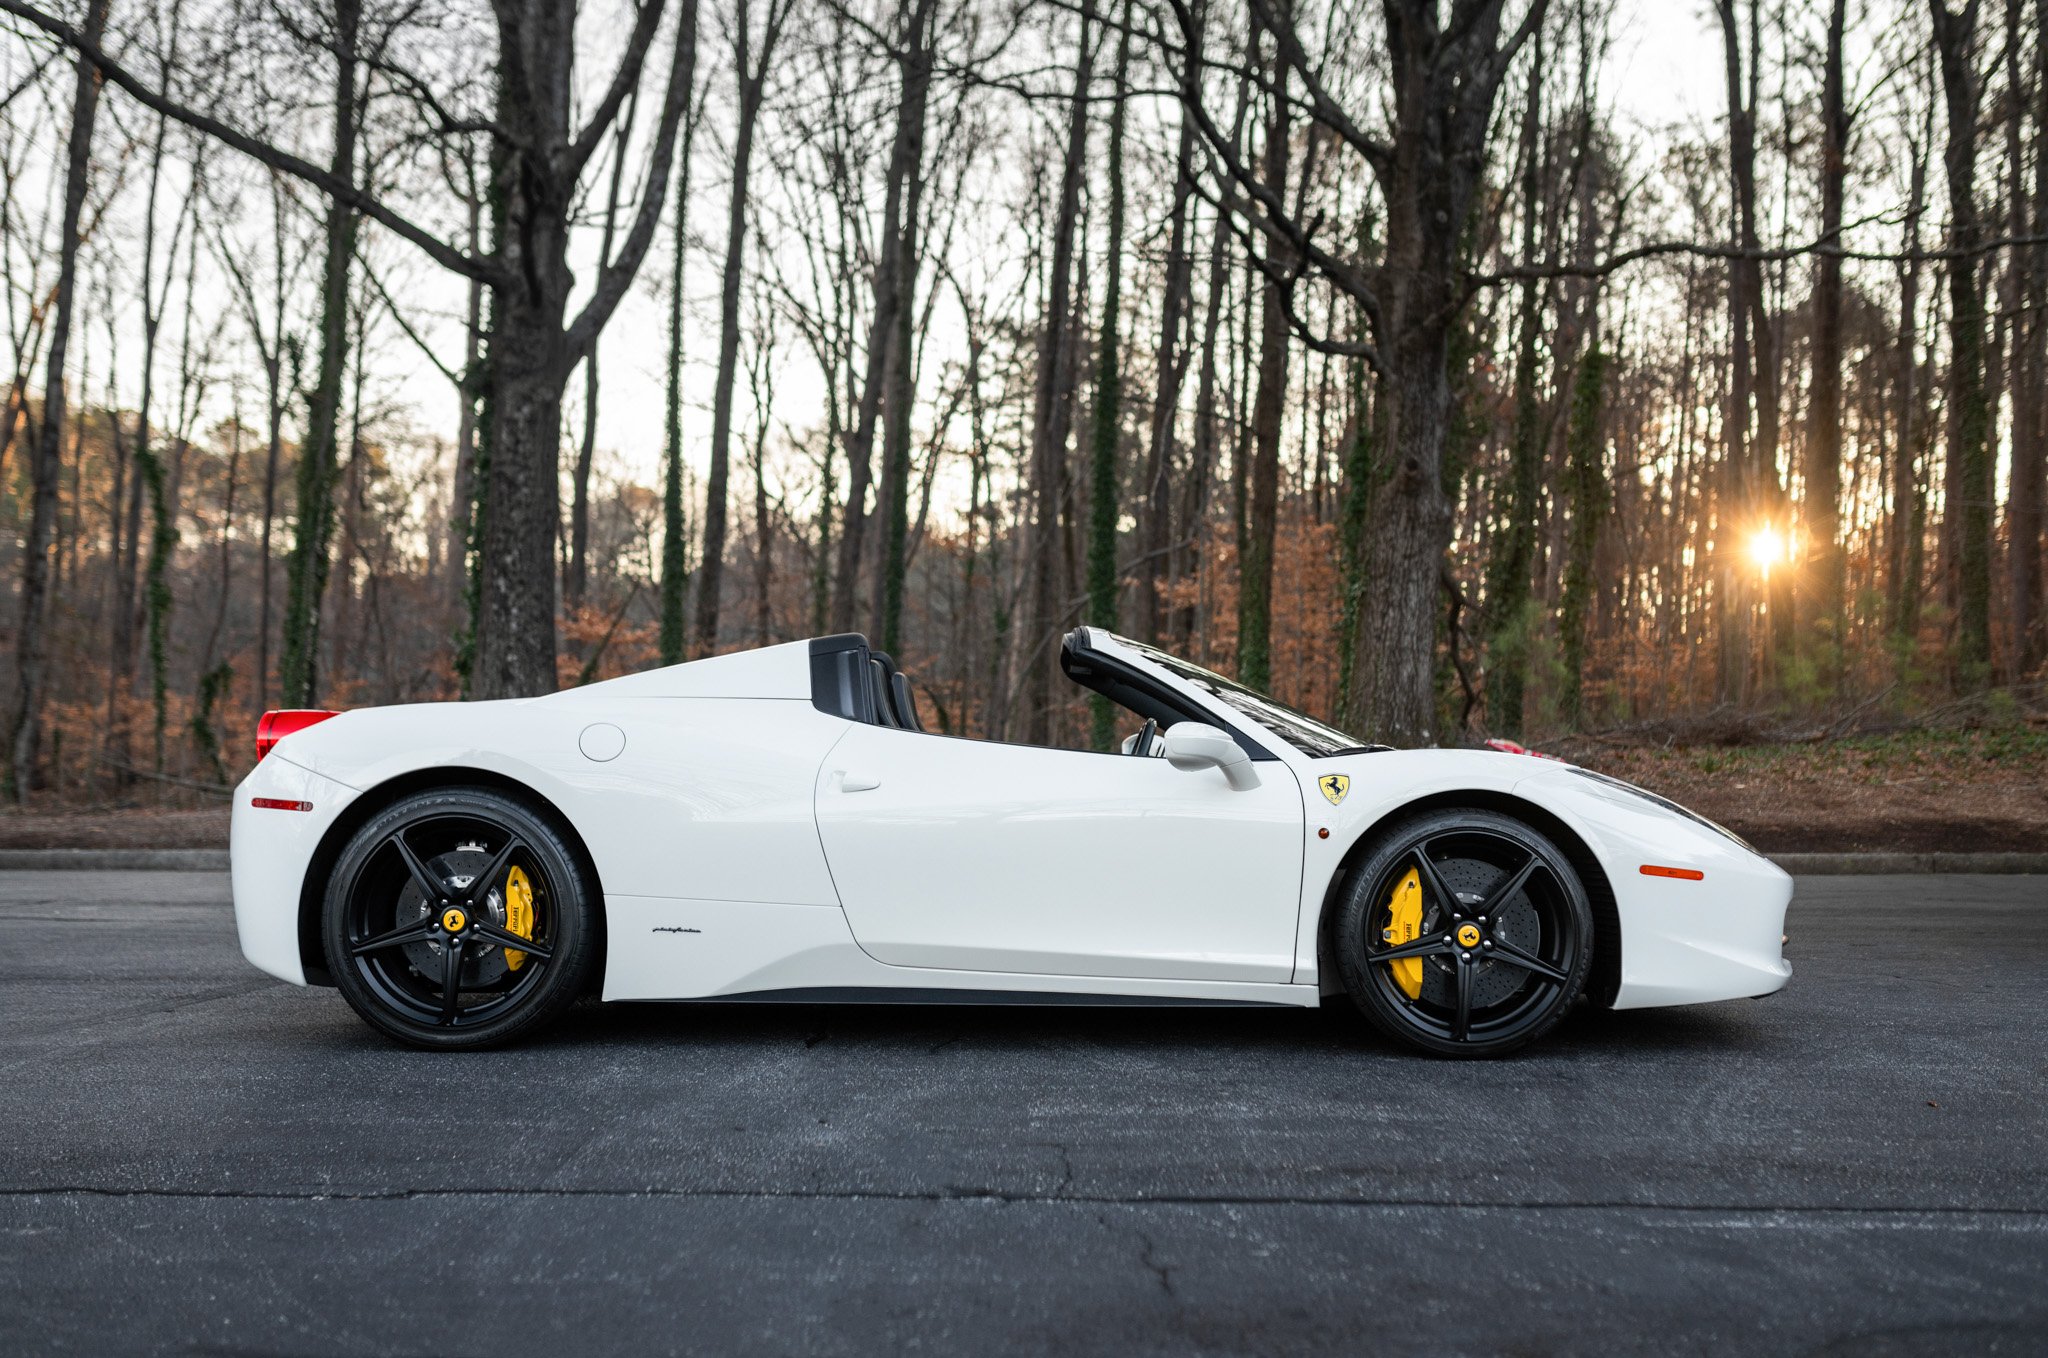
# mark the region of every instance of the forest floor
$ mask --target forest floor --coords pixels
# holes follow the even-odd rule
[[[1931,852],[2048,851],[2048,730],[2019,725],[1996,729],[1913,731],[1815,741],[1733,745],[1665,744],[1650,734],[1568,736],[1536,743],[1539,749],[1658,792],[1738,832],[1765,852]],[[0,848],[224,848],[230,816],[226,805],[144,805],[0,812]]]

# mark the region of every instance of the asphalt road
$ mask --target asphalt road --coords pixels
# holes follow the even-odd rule
[[[1578,1015],[1532,1053],[1501,1063],[1448,1063],[1399,1053],[1338,1012],[588,1006],[539,1043],[500,1053],[430,1056],[385,1045],[334,994],[271,983],[238,956],[223,877],[205,874],[0,873],[0,1350],[105,1353],[989,1352],[2048,1353],[2048,877],[1806,878],[1792,911],[1794,983],[1777,998],[1684,1010]]]

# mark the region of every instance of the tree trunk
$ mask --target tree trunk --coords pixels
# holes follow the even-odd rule
[[[1169,573],[1173,523],[1171,487],[1174,465],[1175,430],[1181,389],[1190,356],[1185,334],[1190,318],[1193,262],[1188,246],[1190,204],[1193,197],[1195,132],[1193,119],[1183,111],[1179,126],[1156,365],[1156,375],[1145,468],[1141,526],[1142,550],[1139,572],[1137,635],[1153,645],[1163,644],[1166,610],[1164,592]],[[1182,72],[1182,101],[1200,98],[1199,75],[1202,61],[1200,41],[1207,4],[1199,4],[1195,16],[1195,39]]]
[[[455,390],[458,398],[457,425],[448,530],[449,588],[456,615],[473,640],[474,624],[473,555],[480,542],[475,532],[476,482],[479,395],[484,383],[482,360],[484,345],[484,288],[479,279],[467,279],[463,355]],[[482,254],[484,196],[472,179],[466,205],[468,243],[472,253]]]
[[[1353,361],[1350,380],[1348,427],[1342,471],[1343,487],[1339,517],[1339,578],[1341,590],[1338,644],[1339,669],[1335,708],[1338,713],[1351,713],[1356,676],[1356,650],[1366,592],[1367,535],[1379,476],[1377,404],[1372,398],[1369,365],[1362,359]]]
[[[1185,540],[1173,547],[1168,582],[1171,587],[1197,572],[1205,526],[1209,479],[1217,461],[1222,436],[1217,406],[1218,349],[1224,315],[1229,274],[1231,227],[1227,212],[1218,212],[1212,233],[1205,291],[1206,302],[1196,388],[1194,440],[1179,515]],[[1192,597],[1169,610],[1169,631],[1176,650],[1185,654],[1192,649],[1197,609]],[[1241,84],[1239,103],[1241,122],[1245,99]]]
[[[262,516],[259,540],[259,608],[254,685],[255,711],[266,709],[270,684],[273,553],[277,485],[283,444],[284,395],[281,378],[282,354],[275,347],[265,363],[266,444],[262,496]]]
[[[1918,310],[1921,277],[1920,226],[1925,207],[1928,143],[1922,139],[1912,145],[1906,225],[1906,259],[1900,266],[1900,307],[1895,360],[1898,371],[1898,450],[1893,462],[1889,522],[1886,627],[1899,675],[1906,674],[1919,624],[1918,615],[1922,583],[1922,529],[1918,508],[1920,501],[1920,456],[1924,439],[1919,385]]]
[[[1121,433],[1122,401],[1119,335],[1125,220],[1124,143],[1130,51],[1130,4],[1125,5],[1125,21],[1120,30],[1107,155],[1109,193],[1107,254],[1103,263],[1104,299],[1098,347],[1091,443],[1090,530],[1087,575],[1089,622],[1112,631],[1119,626],[1117,554],[1119,520],[1117,451]],[[1091,695],[1091,723],[1094,748],[1106,752],[1116,748],[1116,708],[1101,694]]]
[[[318,656],[322,600],[328,576],[342,383],[348,355],[348,293],[357,229],[356,209],[338,199],[330,199],[327,213],[317,376],[309,401],[308,434],[301,447],[297,476],[297,528],[288,567],[280,682],[282,702],[291,707],[312,707],[319,696]],[[334,10],[334,50],[331,175],[353,185],[357,129],[356,62],[361,0],[337,0]]]
[[[735,60],[740,82],[721,299],[720,345],[713,401],[713,420],[696,619],[696,649],[701,656],[715,652],[718,638],[728,509],[733,400],[738,361],[740,292],[744,271],[748,184],[754,138],[768,67],[773,56],[785,7],[772,0],[758,60],[751,60],[750,4],[740,0],[735,17]]]
[[[572,475],[572,492],[569,559],[563,586],[565,606],[572,611],[582,606],[587,585],[589,521],[589,486],[594,458],[599,398],[599,349],[594,342],[584,358],[584,392],[582,434]],[[627,151],[638,106],[638,86],[629,98],[614,139],[614,152],[601,231],[598,268],[601,272],[611,261]]]
[[[82,212],[88,188],[92,134],[97,112],[99,81],[94,68],[82,57],[76,63],[70,131],[68,135],[59,269],[47,362],[42,420],[32,448],[30,525],[23,551],[15,710],[10,728],[8,780],[17,803],[26,800],[34,780],[49,656],[48,618],[50,557],[58,506],[58,473],[67,411],[66,366],[74,301]],[[109,0],[90,0],[84,31],[97,44],[105,26]]]
[[[1063,614],[1057,593],[1062,498],[1066,457],[1065,382],[1069,359],[1073,256],[1088,125],[1087,110],[1092,77],[1096,14],[1095,0],[1082,0],[1080,34],[1059,195],[1053,227],[1051,269],[1035,370],[1030,474],[1035,508],[1029,560],[1030,591],[1020,659],[1025,668],[1018,686],[1024,702],[1024,743],[1042,745],[1051,743],[1053,728],[1053,653]]]
[[[2016,673],[2032,675],[2048,657],[2048,619],[2043,619],[2043,518],[2048,476],[2048,249],[2021,246],[2013,258],[2022,317],[2014,322],[2014,421],[2009,499],[2009,558]],[[2018,145],[2019,107],[2015,109],[2011,235],[2037,233],[2048,220],[2048,0],[2036,0],[2034,189],[2029,203]],[[2017,0],[2008,0],[2011,41],[2018,46]],[[2019,88],[2017,52],[2008,57],[2011,86]]]
[[[1957,254],[1948,263],[1950,356],[1946,447],[1958,491],[1948,510],[1957,519],[1955,533],[1958,598],[1957,658],[1960,679],[1966,687],[1981,685],[1989,679],[1990,653],[1989,615],[1992,506],[1992,456],[1988,441],[1990,416],[1984,370],[1984,301],[1978,250],[1983,234],[1974,193],[1977,125],[1982,89],[1973,56],[1978,0],[1969,0],[1961,14],[1951,13],[1945,0],[1929,0],[1948,113],[1944,158],[1950,210],[1949,248]]]
[[[1840,244],[1850,117],[1844,95],[1843,46],[1847,0],[1832,0],[1824,62],[1821,159],[1821,255],[1817,267],[1809,428],[1806,435],[1804,467],[1807,571],[1812,583],[1803,631],[1807,650],[1822,683],[1832,689],[1839,683],[1844,632],[1843,598],[1844,578],[1840,542],[1841,386],[1843,282]]]
[[[1744,538],[1757,529],[1756,481],[1751,469],[1749,436],[1754,376],[1750,300],[1758,270],[1755,260],[1738,256],[1731,261],[1729,274],[1730,386],[1724,422],[1725,449],[1714,534],[1720,619],[1719,695],[1723,701],[1741,702],[1747,699],[1751,637],[1751,596],[1745,576]],[[1734,0],[1716,0],[1722,33],[1729,130],[1731,246],[1739,252],[1755,249],[1754,216],[1755,109],[1745,100],[1741,31]]]
[[[1538,387],[1543,289],[1539,279],[1524,279],[1517,305],[1514,380],[1514,406],[1507,473],[1503,485],[1486,601],[1491,616],[1486,675],[1488,724],[1508,739],[1521,738],[1529,643],[1535,621],[1530,596],[1542,492],[1541,481],[1547,431]],[[1540,32],[1535,40],[1529,88],[1522,122],[1522,259],[1533,263],[1538,255],[1543,185],[1541,119],[1544,48]]]
[[[1559,630],[1564,671],[1562,704],[1566,718],[1575,726],[1583,724],[1588,617],[1595,593],[1594,551],[1612,500],[1603,460],[1603,416],[1607,360],[1596,337],[1582,360],[1573,389],[1571,414],[1567,434],[1567,482],[1574,514],[1568,536],[1559,611]]]
[[[1520,44],[1545,11],[1538,0],[1516,33],[1503,41],[1498,0],[1462,12],[1455,37],[1441,33],[1435,0],[1388,0],[1394,137],[1374,166],[1388,210],[1383,292],[1375,331],[1384,372],[1386,480],[1376,487],[1365,572],[1380,606],[1368,609],[1358,633],[1350,728],[1363,737],[1398,745],[1426,745],[1435,741],[1435,637],[1442,562],[1451,537],[1452,505],[1445,484],[1445,456],[1451,421],[1450,336],[1461,312],[1461,243],[1484,161],[1483,153],[1501,78]]]
[[[682,482],[681,429],[684,307],[691,154],[700,108],[693,104],[685,129],[679,154],[677,208],[672,240],[672,277],[668,309],[666,392],[664,424],[664,454],[663,543],[661,559],[659,654],[662,665],[681,664],[685,658],[685,603],[688,580],[686,528]]]
[[[563,250],[541,246],[527,275],[531,283],[501,291],[488,347],[493,390],[483,518],[484,586],[479,608],[476,692],[481,698],[551,693],[557,686],[554,588],[563,369],[569,356],[563,351],[561,326],[569,285]],[[521,251],[520,239],[566,243],[566,221],[536,205],[528,210],[527,230],[507,232],[505,249]]]
[[[903,92],[897,103],[897,119],[887,171],[883,216],[873,287],[874,307],[867,340],[862,387],[847,444],[848,480],[844,525],[837,545],[838,565],[831,605],[831,625],[836,632],[851,631],[856,615],[867,523],[867,497],[874,480],[873,447],[891,355],[898,339],[897,311],[902,299],[896,276],[901,260],[895,245],[903,236],[902,214],[913,158],[921,155],[924,118],[911,97],[914,72],[908,60],[898,63]],[[927,0],[913,13],[907,0],[899,4],[899,19],[906,33],[922,28]]]
[[[936,0],[921,0],[911,19],[904,70],[902,128],[908,135],[903,166],[902,213],[898,237],[883,244],[896,255],[892,275],[895,297],[891,312],[895,329],[884,363],[883,472],[877,503],[884,522],[873,587],[874,629],[885,652],[898,649],[908,545],[908,490],[911,440],[910,415],[915,393],[915,293],[920,254],[918,245],[924,173],[925,122],[935,53],[932,48]]]
[[[579,134],[571,131],[575,15],[572,8],[537,0],[501,3],[501,62],[516,64],[500,73],[497,119],[506,132],[494,155],[498,211],[489,358],[490,393],[480,512],[484,520],[474,690],[482,698],[529,696],[557,688],[554,545],[560,530],[559,472],[562,389],[576,358],[588,351],[629,287],[650,244],[665,200],[675,141],[694,76],[697,5],[684,0],[644,190],[619,256],[600,272],[591,296],[574,320],[563,324],[573,277],[567,255],[576,179],[620,105],[609,101]],[[612,88],[619,101],[640,75],[661,7],[653,3],[640,9],[632,45]]]
[[[1276,276],[1292,268],[1292,253],[1269,240],[1261,291],[1260,357],[1252,416],[1253,445],[1238,595],[1238,679],[1249,687],[1262,690],[1271,686],[1271,609],[1281,430],[1287,392],[1289,333],[1287,292]],[[1289,109],[1287,67],[1276,58],[1274,88],[1265,139],[1262,180],[1276,202],[1286,200],[1289,164]]]
[[[1374,526],[1368,537],[1365,573],[1379,606],[1367,608],[1359,632],[1355,672],[1358,678],[1350,729],[1366,738],[1406,747],[1435,743],[1434,645],[1440,561],[1450,535],[1453,508],[1441,485],[1442,458],[1449,432],[1448,327],[1424,323],[1405,325],[1391,356],[1392,375],[1385,388],[1392,470],[1374,498]],[[1432,300],[1443,313],[1451,311],[1445,289]],[[1390,222],[1390,252],[1402,231]],[[1417,309],[1429,303],[1417,295],[1409,304]]]

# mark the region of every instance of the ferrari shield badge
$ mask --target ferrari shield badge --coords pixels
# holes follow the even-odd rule
[[[1330,774],[1319,779],[1319,788],[1327,800],[1333,805],[1341,804],[1348,792],[1350,779],[1346,774]]]

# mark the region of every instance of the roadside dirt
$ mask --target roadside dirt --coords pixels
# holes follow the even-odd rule
[[[1937,852],[2048,851],[2048,739],[2037,731],[1962,731],[1851,739],[1821,744],[1692,749],[1610,744],[1586,737],[1566,738],[1545,748],[1552,753],[1667,796],[1730,828],[1766,852]]]
[[[0,814],[0,849],[85,848],[146,849],[227,848],[229,836],[229,809],[224,805],[193,809],[143,808],[8,811]]]

